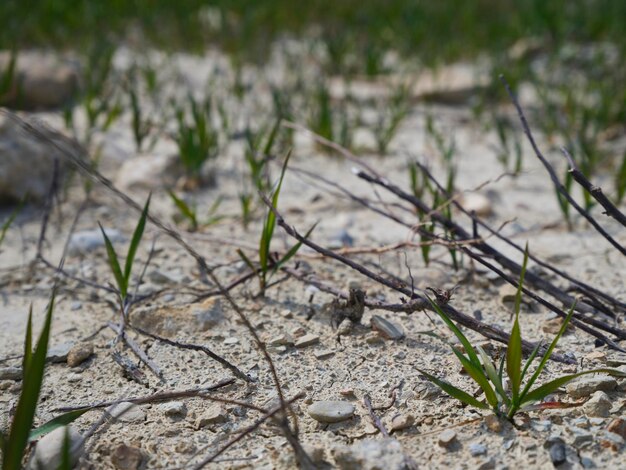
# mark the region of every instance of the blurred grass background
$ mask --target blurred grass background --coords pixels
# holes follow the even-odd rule
[[[372,51],[393,49],[408,57],[416,57],[428,64],[446,62],[462,58],[470,58],[482,52],[496,54],[511,46],[518,38],[531,36],[541,38],[547,47],[556,48],[566,42],[611,41],[623,51],[626,43],[626,2],[615,0],[546,1],[542,0],[478,0],[470,1],[368,0],[312,0],[304,2],[289,0],[217,0],[213,1],[191,0],[39,0],[35,1],[3,0],[0,4],[0,42],[4,48],[29,46],[50,47],[85,47],[104,38],[113,41],[129,41],[136,45],[150,45],[171,50],[199,50],[215,45],[246,60],[262,61],[272,40],[285,35],[315,37],[325,42],[337,68],[341,66],[342,55],[350,52],[364,58],[364,68]]]

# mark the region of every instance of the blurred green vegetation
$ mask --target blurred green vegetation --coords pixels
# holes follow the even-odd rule
[[[484,51],[497,52],[505,49],[521,37],[538,36],[549,46],[557,47],[565,41],[610,41],[623,48],[625,42],[626,2],[613,0],[558,1],[528,0],[423,1],[415,0],[312,0],[305,2],[289,0],[213,0],[101,0],[2,0],[0,4],[0,44],[4,48],[13,46],[82,47],[104,38],[169,49],[201,50],[209,45],[216,45],[247,60],[263,61],[272,40],[286,34],[312,36],[324,42],[334,64],[339,66],[347,53],[363,58],[363,67],[376,69],[380,51],[391,49],[429,64],[473,56]]]

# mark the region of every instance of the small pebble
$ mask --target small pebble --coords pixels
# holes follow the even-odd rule
[[[239,339],[235,337],[230,337],[225,339],[224,338],[223,344],[228,345],[234,345],[238,343],[239,343]]]
[[[22,380],[22,367],[2,367],[0,370],[0,380]]]
[[[608,431],[619,435],[626,440],[626,421],[622,418],[616,418],[611,421],[607,427]]]
[[[371,319],[371,325],[372,329],[378,332],[383,337],[389,340],[397,340],[402,339],[405,335],[403,331],[400,327],[388,320],[378,315],[373,315]]]
[[[290,337],[285,334],[281,334],[274,337],[269,341],[269,345],[272,346],[277,346],[292,345],[293,341]]]
[[[499,418],[495,415],[491,414],[486,416],[484,420],[485,424],[490,431],[497,433],[501,431],[502,429],[502,424]]]
[[[560,438],[556,437],[557,438],[551,438],[545,443],[549,450],[550,459],[555,467],[565,462],[566,460],[566,449],[564,441]]]
[[[138,406],[130,402],[122,402],[115,405],[110,406],[107,410],[109,414],[114,418],[121,422],[130,423],[144,422],[146,418],[146,413]]]
[[[187,414],[187,409],[185,403],[180,401],[171,401],[173,402],[164,403],[159,406],[159,410],[167,416],[174,417],[183,417]]]
[[[469,446],[469,450],[471,455],[474,456],[484,455],[487,453],[487,449],[485,445],[478,443],[471,443]]]
[[[115,448],[111,455],[111,461],[117,470],[137,470],[141,465],[143,458],[141,450],[135,447],[129,446],[125,444],[121,444]]]
[[[303,327],[299,326],[295,328],[294,328],[290,331],[290,335],[295,338],[298,338],[303,336],[306,334],[306,330]]]
[[[71,426],[62,426],[52,431],[39,440],[35,448],[34,459],[35,463],[34,468],[49,469],[56,469],[60,467],[62,456],[62,451],[65,440],[66,432],[70,442],[70,447],[74,449],[82,439],[81,435]],[[82,451],[82,444],[70,455],[71,467],[76,463]]]
[[[66,361],[69,366],[72,367],[78,366],[92,355],[94,351],[94,346],[90,343],[79,343],[72,347],[68,353]]]
[[[314,345],[315,344],[319,343],[319,336],[312,334],[306,334],[296,340],[295,344],[294,344],[296,348],[302,348]]]
[[[616,389],[617,385],[615,378],[608,376],[600,376],[598,377],[584,378],[570,383],[566,386],[566,390],[569,395],[574,398],[581,398],[589,396],[598,391],[611,391]]]
[[[228,413],[223,407],[219,406],[215,406],[210,408],[202,415],[196,419],[195,425],[196,429],[202,428],[208,425],[216,424],[220,424],[224,423],[228,421]]]
[[[73,348],[74,344],[71,342],[67,342],[59,344],[53,346],[48,349],[46,359],[47,357],[47,361],[54,363],[59,363],[66,362],[69,352]]]
[[[343,401],[317,401],[310,405],[307,410],[309,415],[316,420],[323,423],[335,423],[349,419],[353,416],[355,409],[353,404]]]
[[[488,197],[480,193],[474,192],[464,192],[458,200],[459,203],[465,210],[470,212],[474,211],[479,216],[486,217],[492,214],[492,204]]]
[[[395,416],[392,420],[390,429],[393,431],[399,431],[408,428],[414,424],[415,420],[414,416],[410,414],[405,415],[401,415]]]
[[[607,417],[609,416],[612,405],[611,399],[609,397],[605,392],[601,391],[595,391],[592,396],[583,406],[583,410],[587,416],[592,417]]]
[[[319,360],[327,359],[331,357],[335,354],[335,352],[331,350],[319,350],[321,351],[316,351],[314,352],[314,356]]]
[[[453,429],[448,429],[443,431],[439,434],[438,441],[439,446],[447,448],[452,445],[456,438],[456,433]]]

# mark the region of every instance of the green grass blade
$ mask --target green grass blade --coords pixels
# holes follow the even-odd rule
[[[539,341],[531,353],[522,371],[521,377],[523,382],[523,380],[531,364],[536,357],[543,343],[542,341]]]
[[[43,328],[35,349],[29,362],[29,366],[23,373],[22,391],[19,398],[15,414],[11,425],[10,432],[3,457],[2,470],[19,470],[21,466],[22,455],[27,444],[31,427],[33,422],[43,380],[54,304],[55,295],[54,291],[49,303]]]
[[[21,210],[24,204],[24,198],[10,215],[6,221],[5,221],[0,229],[0,245],[2,245],[8,230],[13,223],[17,216]]]
[[[529,403],[542,400],[544,398],[548,395],[556,391],[560,387],[577,378],[584,375],[599,373],[603,373],[619,377],[626,377],[626,373],[620,370],[603,368],[605,369],[597,369],[579,372],[580,373],[571,374],[560,377],[544,384],[528,393],[521,399],[520,404]]]
[[[33,349],[32,348],[32,302],[29,308],[29,313],[27,323],[25,339],[24,352],[22,363],[22,368],[23,374],[29,368],[31,361]]]
[[[87,412],[93,409],[89,407],[81,409],[70,411],[54,418],[48,421],[42,425],[32,430],[29,435],[29,440],[32,441],[60,427],[67,425],[71,423]]]
[[[276,218],[274,212],[268,208],[268,213],[264,225],[259,250],[259,257],[261,265],[261,269],[265,272],[267,272],[269,264],[269,256],[270,246],[276,222]],[[272,206],[277,209],[279,195],[280,193],[284,177],[291,154],[291,151],[287,155],[283,165],[278,183],[272,197]]]
[[[263,156],[267,156],[270,155],[272,149],[280,126],[281,120],[280,116],[276,121],[271,131],[265,146],[263,150]]]
[[[280,267],[286,263],[298,252],[302,245],[302,242],[298,242],[276,263],[273,269],[272,273],[275,273]],[[304,236],[305,239],[308,239],[310,235],[317,225],[318,223],[317,221],[306,233]]]
[[[433,301],[430,297],[426,296],[433,307],[434,310],[455,335],[459,340],[463,346],[468,356],[470,361],[476,366],[480,367],[480,362],[476,353],[474,349],[469,341],[462,332],[443,311],[437,303]]]
[[[526,244],[522,266],[515,299],[515,321],[510,335],[509,342],[507,347],[506,362],[507,373],[511,382],[513,401],[517,403],[522,379],[521,369],[522,365],[522,344],[521,331],[519,323],[519,315],[521,304],[521,298],[523,285],[528,261],[528,244]]]
[[[498,374],[492,361],[483,349],[482,347],[478,346],[476,348],[482,360],[484,368],[488,378],[494,385],[497,392],[502,399],[503,402],[508,405],[510,401],[504,389],[501,378]]]
[[[543,356],[537,368],[531,378],[528,382],[523,391],[520,398],[523,400],[525,396],[536,381],[556,346],[560,338],[565,331],[573,315],[576,304],[576,301],[575,303],[571,306],[566,318],[564,320],[562,326]]]
[[[191,209],[187,203],[176,195],[172,190],[168,190],[168,194],[182,215],[190,221],[194,230],[198,227],[197,217],[195,211]]]
[[[486,375],[481,366],[477,366],[473,363],[459,351],[456,348],[452,347],[453,352],[457,357],[470,377],[478,384],[483,391],[488,402],[492,408],[497,409],[498,403],[497,397]]]
[[[512,330],[507,348],[506,359],[506,365],[507,373],[511,382],[513,401],[516,401],[518,396],[521,382],[521,363],[522,357],[521,338],[521,334],[518,320],[516,319]]]
[[[66,428],[65,430],[63,442],[61,452],[61,460],[56,470],[72,470],[71,459],[71,441],[69,433],[69,428]]]
[[[127,284],[123,275],[121,269],[116,253],[112,244],[100,223],[98,222],[100,228],[104,238],[107,254],[109,265],[114,276],[121,296],[124,300],[126,298],[127,290]]]
[[[151,198],[151,193],[148,197],[140,218],[133,234],[125,262],[124,275],[125,284],[128,286],[130,278],[133,262],[144,231]]]
[[[474,397],[452,385],[435,377],[420,369],[417,370],[426,377],[430,381],[439,387],[450,396],[466,404],[481,409],[489,409],[489,405],[476,399]]]

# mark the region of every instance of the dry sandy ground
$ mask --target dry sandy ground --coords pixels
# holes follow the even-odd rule
[[[320,341],[308,347],[268,346],[286,396],[306,393],[294,406],[299,422],[301,441],[321,466],[337,467],[336,457],[354,443],[381,438],[362,402],[369,395],[377,414],[404,451],[421,468],[551,468],[550,445],[559,436],[565,443],[567,462],[560,468],[618,468],[626,466],[620,442],[605,436],[605,429],[614,418],[625,418],[623,385],[608,393],[613,404],[608,418],[587,417],[581,407],[531,414],[518,430],[507,423],[496,424],[438,391],[416,370],[420,367],[474,390],[446,345],[424,331],[448,335],[442,323],[418,312],[410,315],[367,310],[361,323],[338,340],[325,305],[334,298],[289,278],[269,289],[265,298],[256,297],[257,283],[253,280],[232,292],[264,342],[315,335]],[[626,267],[621,256],[587,225],[576,219],[570,232],[562,221],[549,179],[526,146],[523,174],[496,180],[503,172],[489,146],[495,137],[474,123],[469,109],[416,105],[404,122],[388,157],[362,156],[363,160],[404,188],[409,185],[406,165],[409,155],[431,163],[438,175],[443,175],[440,159],[424,134],[426,108],[457,142],[458,189],[470,190],[489,180],[478,192],[489,199],[492,226],[513,219],[502,231],[520,244],[528,242],[533,253],[613,296],[626,301]],[[115,332],[102,326],[118,319],[112,293],[64,278],[60,288],[53,319],[52,349],[64,343],[93,345],[94,355],[74,368],[62,361],[48,365],[36,420],[39,425],[54,416],[54,408],[208,386],[232,375],[202,352],[183,350],[146,337],[131,335],[163,372],[161,381],[140,363],[146,383],[142,385],[125,377],[111,354],[115,349],[137,364],[137,357],[115,341]],[[160,292],[133,309],[130,320],[150,331],[179,341],[207,346],[256,379],[248,385],[239,379],[215,394],[271,409],[278,400],[269,370],[247,330],[224,299],[215,297],[194,304],[194,292],[214,289],[201,283],[194,260],[172,240],[149,225],[137,258],[145,263],[153,239],[156,251],[138,293]],[[260,416],[238,405],[218,405],[197,397],[179,399],[185,407],[145,404],[137,412],[101,428],[88,442],[82,468],[188,468],[217,449]],[[339,193],[294,171],[288,172],[280,202],[281,211],[302,233],[319,220],[312,239],[325,246],[337,246],[348,233],[355,247],[376,247],[412,240],[409,231],[342,197]],[[0,367],[18,366],[29,303],[33,302],[36,322],[39,326],[53,281],[52,271],[31,263],[40,227],[38,212],[30,208],[8,234],[1,252]],[[408,264],[417,287],[457,288],[451,305],[509,331],[511,310],[499,300],[500,281],[465,259],[459,272],[452,269],[447,252],[435,248],[428,268],[415,247],[382,253],[354,255],[357,261],[408,280]],[[239,170],[243,167],[241,142],[233,142],[215,163],[218,185],[194,193],[200,213],[219,195],[224,198],[218,212],[228,217],[196,234],[184,234],[189,243],[213,264],[224,264],[216,272],[224,284],[246,272],[235,251],[239,246],[255,257],[261,216],[244,231],[238,217]],[[210,468],[294,468],[291,449],[276,426],[265,424],[221,456]],[[393,200],[357,178],[350,170],[355,164],[319,151],[304,134],[297,134],[291,168],[307,169],[372,199]],[[102,187],[96,187],[91,203],[79,220],[76,231],[96,229],[98,220],[107,228],[119,230],[126,240],[115,245],[123,252],[139,215]],[[549,364],[544,379],[591,366],[626,364],[626,356],[595,345],[593,338],[578,330],[562,338],[559,350],[575,355],[577,365]],[[300,264],[344,292],[356,282],[369,295],[397,303],[399,296],[332,260],[319,259],[310,249],[301,249]],[[45,256],[56,264],[83,193],[77,181],[51,219]],[[75,276],[103,284],[112,282],[103,247],[68,255],[64,268]],[[118,148],[133,148],[129,127],[121,123],[99,138],[106,143],[101,170],[113,179],[120,160]],[[336,424],[321,424],[307,414],[308,405],[319,400],[341,400],[355,405],[354,417]],[[523,337],[533,340],[552,338],[542,328],[554,315],[536,304],[522,312]],[[398,449],[386,441],[383,454],[350,468],[401,468]],[[370,329],[370,317],[376,313],[404,330],[404,339],[388,341]],[[1,380],[0,418],[4,424],[20,390],[20,381]],[[154,187],[152,213],[169,222],[175,210],[165,192]],[[626,244],[626,232],[595,210],[596,216],[621,243]],[[140,450],[141,458],[126,465],[118,459],[124,445]],[[74,423],[83,434],[102,414],[93,410]],[[274,247],[279,250],[294,243],[277,227]],[[439,443],[442,430],[451,429],[457,435],[447,447]],[[148,192],[140,189],[131,194],[141,204]],[[562,162],[555,152],[547,152],[560,169]],[[153,152],[167,153],[170,149],[165,143]],[[520,256],[504,246],[502,250],[520,260]],[[558,399],[575,401],[562,392]],[[494,354],[502,347],[492,342]]]

